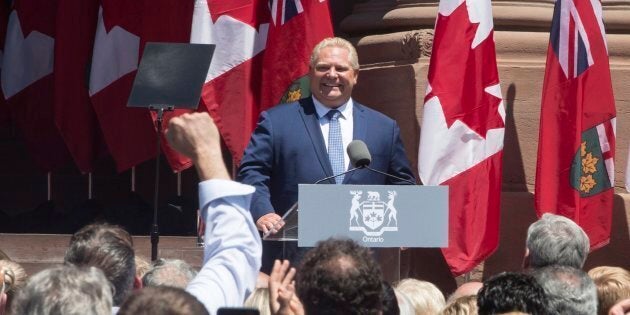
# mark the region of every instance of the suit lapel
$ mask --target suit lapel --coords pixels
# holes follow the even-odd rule
[[[300,109],[299,111],[305,125],[306,130],[314,147],[317,157],[326,176],[332,176],[333,174],[332,167],[330,163],[318,119],[312,99],[309,97],[304,99],[300,100]]]
[[[367,122],[365,115],[365,109],[362,105],[357,102],[353,100],[353,140],[361,140],[366,142]],[[356,172],[351,172],[344,177],[343,183],[349,183],[351,179]],[[351,165],[348,167],[352,168],[355,166]]]

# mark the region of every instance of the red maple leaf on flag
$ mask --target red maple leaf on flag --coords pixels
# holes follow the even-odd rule
[[[55,14],[49,14],[46,12],[56,12],[57,1],[43,1],[35,3],[30,1],[17,1],[15,4],[15,9],[18,13],[20,24],[24,37],[28,37],[31,32],[37,31],[54,38],[55,34],[54,24],[55,25]]]
[[[121,27],[126,30],[137,35],[140,33],[141,18],[143,14],[143,1],[113,0],[109,0],[107,1],[101,1],[101,5],[103,8],[103,22],[108,33],[116,26]]]
[[[214,24],[220,16],[227,15],[244,23],[249,25],[258,30],[259,26],[270,21],[270,14],[266,1],[256,0],[234,0],[230,1],[220,0],[209,0],[208,3],[211,15],[212,21]]]
[[[495,60],[486,57],[490,52],[494,56],[493,32],[476,47],[472,49],[472,43],[480,23],[470,23],[469,17],[466,5],[461,5],[448,16],[439,14],[434,37],[433,47],[438,47],[439,52],[434,49],[433,54],[437,54],[439,58],[432,59],[428,76],[432,91],[425,97],[425,102],[433,96],[437,96],[442,106],[448,128],[458,119],[485,139],[487,130],[504,127],[504,122],[497,109],[502,100],[483,90],[499,83]]]

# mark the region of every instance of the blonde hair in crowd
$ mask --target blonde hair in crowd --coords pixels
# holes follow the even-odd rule
[[[467,296],[463,296],[456,299],[446,306],[440,313],[440,315],[478,315],[477,308],[477,295],[469,295]]]
[[[617,302],[624,299],[630,298],[630,272],[620,267],[602,266],[591,269],[588,273],[589,277],[592,279],[596,286],[598,299],[598,314],[608,314],[609,309]]]
[[[437,314],[441,311],[445,304],[445,299],[441,291],[433,284],[429,282],[412,279],[405,279],[397,284],[395,288],[406,295],[409,299],[417,315],[426,315]]]
[[[257,288],[246,300],[244,304],[245,307],[249,307],[258,309],[261,315],[271,315],[269,290],[266,288]]]

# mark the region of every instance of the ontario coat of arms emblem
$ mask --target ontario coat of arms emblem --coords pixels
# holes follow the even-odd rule
[[[367,191],[367,197],[362,202],[363,191],[350,191],[352,198],[350,210],[349,231],[361,231],[367,236],[381,236],[386,231],[398,231],[397,211],[394,205],[395,198],[397,195],[397,191],[388,191],[388,198],[387,202],[381,200],[380,193],[375,191]]]

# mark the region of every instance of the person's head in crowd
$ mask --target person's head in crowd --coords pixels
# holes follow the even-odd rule
[[[445,306],[445,307],[440,313],[440,315],[477,315],[477,295],[464,295],[466,296],[461,296],[453,300]]]
[[[64,259],[66,263],[70,263],[79,266],[95,266],[102,270],[107,278],[113,285],[115,289],[114,302],[114,306],[119,306],[130,294],[134,287],[141,287],[140,279],[135,277],[136,272],[133,242],[130,234],[121,227],[107,224],[92,224],[84,227],[78,231],[71,237],[69,246]]]
[[[151,266],[151,264],[147,258],[139,255],[135,255],[135,259],[134,257],[136,268],[136,277],[140,279],[142,279],[145,274],[150,270]]]
[[[202,303],[198,301],[195,297],[181,288],[165,286],[158,286],[154,287],[146,287],[133,293],[121,306],[118,315],[206,315],[208,312]]]
[[[447,304],[461,297],[473,295],[476,295],[483,285],[483,283],[481,282],[476,281],[472,281],[470,282],[466,282],[461,285],[449,296],[447,300]]]
[[[567,266],[554,265],[534,270],[532,274],[543,288],[548,301],[548,309],[550,314],[592,315],[597,314],[597,291],[595,285],[589,276],[585,272],[580,269]]]
[[[370,251],[350,239],[336,239],[332,238],[317,243],[316,247],[307,252],[302,261],[297,275],[296,288],[298,296],[304,307],[306,314],[379,314],[382,308],[382,289],[380,268],[373,258]]]
[[[588,237],[581,227],[571,220],[562,216],[546,213],[537,221],[531,224],[528,229],[526,243],[526,253],[524,263],[524,268],[539,268],[551,265],[564,265],[576,268],[582,268],[589,252],[590,245]]]
[[[399,309],[401,315],[414,315],[415,311],[414,306],[410,298],[404,293],[395,287],[394,286],[394,290],[396,297]]]
[[[9,309],[14,296],[19,289],[23,287],[26,283],[27,279],[27,274],[23,267],[19,264],[10,260],[2,259],[0,262],[0,281],[2,282],[0,285],[1,288],[0,295],[3,294],[7,296],[3,298],[5,303],[0,303],[0,308],[4,308]]]
[[[556,314],[547,312],[548,302],[542,287],[533,276],[527,274],[510,272],[505,272],[494,276],[485,281],[482,286],[477,295],[477,300],[478,314],[482,315],[501,314],[505,314],[513,312],[517,312],[534,315],[549,314]],[[561,314],[570,314],[568,313],[558,313]]]
[[[197,271],[189,264],[183,260],[175,259],[157,259],[151,266],[150,270],[146,273],[142,279],[143,286],[158,286],[162,285],[185,288],[192,279],[197,275]]]
[[[311,92],[314,97],[325,106],[331,108],[336,108],[344,104],[350,99],[352,92],[354,86],[357,82],[359,67],[358,56],[356,50],[351,43],[342,38],[335,37],[331,38],[326,38],[316,45],[311,54],[309,75]]]
[[[629,271],[619,267],[605,266],[599,266],[588,271],[588,275],[593,281],[597,289],[598,301],[598,314],[608,314],[609,309],[620,300],[626,299],[630,298],[630,273]]]
[[[432,283],[415,279],[408,278],[401,281],[396,285],[396,288],[407,296],[411,301],[416,314],[436,314],[445,306],[445,300],[443,295],[439,289]]]
[[[70,265],[62,265],[46,269],[32,276],[22,289],[18,291],[12,304],[11,314],[49,315],[83,315],[87,314],[98,315],[110,315],[112,311],[112,294],[114,289],[105,277],[102,271],[94,267],[78,267]]]
[[[259,310],[260,315],[271,315],[269,288],[256,288],[254,292],[245,300],[244,307],[254,308]]]
[[[383,306],[382,315],[400,315],[400,310],[398,304],[396,295],[394,289],[388,282],[384,281],[382,283]]]

